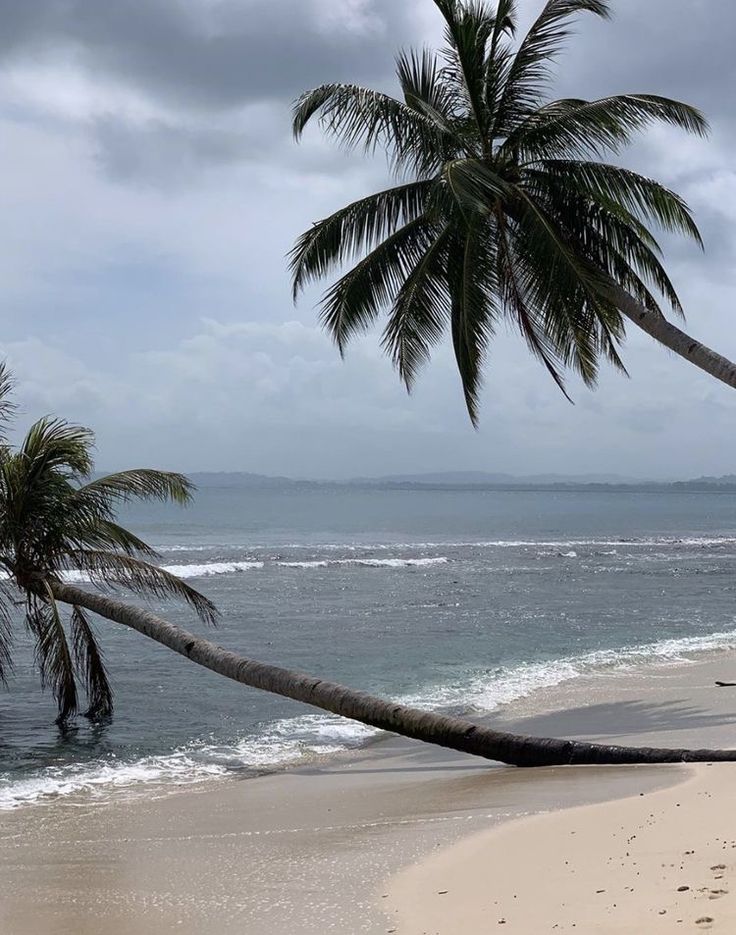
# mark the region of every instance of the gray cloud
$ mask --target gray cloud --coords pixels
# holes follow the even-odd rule
[[[382,79],[391,63],[393,46],[411,33],[413,3],[384,0],[334,4],[320,0],[188,2],[184,0],[117,0],[113,4],[94,0],[35,0],[31,5],[4,0],[0,6],[5,35],[0,48],[8,61],[32,54],[55,58],[70,52],[90,74],[110,76],[181,108],[234,108],[252,100],[295,95],[306,87],[327,80],[342,80],[350,76],[358,80]]]
[[[699,107],[720,124],[734,125],[736,117],[733,106],[733,89],[736,84],[736,59],[733,53],[733,38],[736,33],[736,6],[726,0],[645,0],[616,0],[612,5],[614,17],[611,23],[582,21],[577,40],[572,43],[560,75],[566,88],[577,82],[579,76],[585,77],[584,96],[623,91],[647,91],[685,100]]]
[[[2,134],[0,202],[6,233],[0,258],[4,287],[3,348],[20,376],[19,397],[27,414],[54,410],[97,427],[104,466],[147,461],[173,467],[246,469],[315,476],[423,469],[482,468],[523,472],[616,470],[628,474],[692,474],[734,470],[733,395],[634,333],[626,350],[632,381],[605,372],[597,395],[573,385],[576,407],[567,405],[518,340],[500,336],[492,349],[479,434],[468,426],[449,347],[441,347],[411,398],[406,396],[373,337],[355,345],[344,364],[316,326],[310,295],[296,310],[291,307],[284,257],[295,236],[315,219],[382,183],[385,164],[342,154],[312,134],[298,149],[289,140],[288,103],[299,91],[324,80],[347,79],[390,87],[395,48],[437,36],[441,27],[429,0],[40,0],[29,3],[0,0],[4,28],[0,41],[0,130]],[[630,89],[656,90],[696,102],[714,118],[714,138],[706,143],[658,132],[630,156],[637,166],[683,191],[695,209],[708,241],[706,256],[676,241],[666,241],[669,265],[685,300],[693,333],[735,357],[732,305],[735,263],[736,178],[732,154],[734,108],[728,94],[734,78],[729,44],[736,12],[725,0],[618,0],[613,24],[585,23],[560,68],[558,92],[588,96]],[[540,3],[523,0],[527,17]]]

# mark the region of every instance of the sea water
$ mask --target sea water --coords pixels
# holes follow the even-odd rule
[[[568,679],[643,663],[659,664],[701,651],[736,648],[736,496],[722,492],[558,490],[395,490],[323,486],[274,489],[201,489],[192,508],[141,506],[127,510],[122,521],[160,550],[160,563],[208,595],[222,611],[220,626],[209,635],[222,645],[255,658],[295,668],[415,705],[458,713],[482,713]],[[310,760],[365,743],[375,734],[368,728],[226,680],[111,622],[95,621],[115,690],[115,719],[109,724],[88,724],[82,717],[62,731],[55,726],[53,699],[40,691],[30,645],[21,632],[16,649],[16,669],[0,699],[0,808],[15,808],[71,793],[104,797],[118,790],[147,790],[151,783],[184,783],[261,771]],[[187,609],[155,600],[154,610],[200,633],[205,629]]]

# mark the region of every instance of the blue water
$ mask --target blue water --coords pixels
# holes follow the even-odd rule
[[[203,489],[189,510],[158,506],[130,509],[122,521],[161,550],[161,563],[183,575],[218,604],[223,619],[213,638],[234,650],[414,703],[457,711],[483,711],[565,678],[647,659],[677,658],[682,652],[736,645],[736,496],[721,493],[445,491],[288,488],[283,490]],[[19,638],[16,673],[0,699],[0,808],[85,789],[104,794],[113,787],[159,780],[183,782],[307,759],[365,741],[368,732],[356,725],[229,682],[114,624],[99,620],[97,630],[105,648],[116,695],[116,716],[109,726],[90,726],[83,718],[63,733],[55,726],[53,700],[39,690],[30,647]],[[202,627],[181,607],[157,603],[154,610],[194,630]]]

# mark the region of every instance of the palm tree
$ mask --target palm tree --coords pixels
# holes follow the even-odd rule
[[[736,387],[736,365],[689,336],[666,319],[660,303],[681,315],[681,302],[663,266],[652,226],[702,241],[688,207],[679,196],[653,180],[602,160],[618,154],[639,131],[659,122],[702,136],[708,132],[705,118],[691,106],[652,94],[627,94],[596,100],[547,100],[551,66],[570,32],[571,19],[581,11],[608,18],[610,0],[549,0],[525,37],[515,46],[516,0],[498,0],[495,10],[486,0],[433,0],[445,20],[445,44],[438,55],[427,50],[401,53],[396,61],[401,98],[350,84],[327,84],[306,93],[294,104],[293,127],[297,140],[313,118],[346,149],[386,150],[398,184],[354,202],[315,224],[299,238],[289,257],[295,298],[310,281],[323,279],[350,260],[356,264],[327,290],[321,303],[321,320],[342,353],[351,338],[374,324],[385,309],[389,314],[381,340],[408,389],[448,326],[471,420],[477,425],[482,366],[498,324],[509,320],[563,391],[565,370],[572,367],[589,387],[595,385],[602,358],[625,372],[619,352],[627,319],[683,358],[732,387]]]
[[[695,751],[623,747],[519,736],[495,731],[462,719],[414,709],[299,672],[247,659],[162,619],[142,607],[124,603],[102,591],[123,588],[139,596],[183,599],[204,623],[216,623],[217,610],[207,598],[151,561],[158,557],[150,546],[116,522],[116,506],[131,499],[189,502],[192,486],[182,475],[150,470],[131,470],[93,480],[91,450],[94,438],[90,431],[58,419],[43,418],[32,426],[19,448],[14,451],[0,432],[0,563],[7,576],[0,583],[0,679],[5,680],[12,667],[12,638],[19,595],[27,627],[33,636],[42,683],[50,687],[56,700],[61,724],[73,716],[79,708],[78,687],[80,680],[88,697],[87,717],[100,718],[112,715],[113,699],[103,657],[88,612],[139,632],[211,671],[240,683],[287,697],[375,727],[508,764],[527,766],[579,763],[620,763],[736,760],[736,751]],[[8,395],[12,384],[4,365],[0,364],[0,423],[7,423],[13,411]],[[70,582],[70,572],[81,572],[98,588],[85,590]],[[70,607],[66,620],[60,604]]]
[[[93,583],[125,588],[141,596],[174,597],[186,601],[204,622],[215,622],[217,612],[212,602],[178,578],[150,561],[158,556],[150,546],[115,521],[117,505],[132,499],[189,502],[192,485],[180,474],[137,469],[92,479],[94,435],[88,430],[47,416],[33,424],[19,448],[12,451],[5,436],[0,437],[0,565],[4,572],[0,598],[0,678],[4,679],[12,663],[12,624],[16,620],[14,587],[21,592],[24,621],[33,639],[42,685],[50,687],[58,706],[58,720],[63,723],[79,711],[79,682],[87,692],[87,715],[94,719],[111,715],[114,701],[101,650],[82,601],[72,603],[68,626],[64,625],[54,590],[70,573],[88,578]],[[0,365],[0,422],[6,423],[14,410],[8,396],[12,381],[4,365]]]

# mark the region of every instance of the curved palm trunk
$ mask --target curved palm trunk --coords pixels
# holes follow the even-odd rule
[[[620,311],[626,318],[639,327],[657,341],[702,370],[732,388],[736,388],[736,364],[691,337],[671,323],[663,316],[646,308],[620,287],[614,287],[614,299]]]
[[[144,610],[99,594],[60,583],[52,584],[53,596],[59,601],[82,607],[110,620],[127,626],[177,652],[196,663],[234,681],[293,699],[380,729],[507,764],[526,767],[550,765],[660,763],[691,761],[736,761],[736,750],[700,750],[641,748],[595,744],[565,740],[530,737],[495,731],[466,720],[411,708],[299,672],[254,661],[224,649]]]

